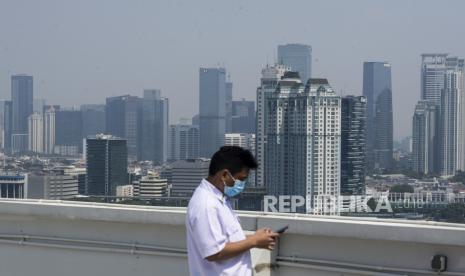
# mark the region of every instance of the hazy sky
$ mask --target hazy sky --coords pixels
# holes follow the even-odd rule
[[[362,62],[367,61],[389,61],[392,65],[395,138],[410,135],[412,111],[419,97],[420,67],[420,54],[426,52],[444,52],[465,57],[465,1],[439,0],[347,0],[295,1],[248,0],[244,1],[228,0],[185,1],[135,0],[55,0],[0,0],[0,97],[10,99],[10,75],[18,73],[32,74],[34,78],[35,97],[46,98],[48,103],[75,106],[84,103],[104,103],[105,97],[125,94],[142,95],[143,88],[160,88],[163,95],[170,99],[170,122],[177,122],[180,117],[190,117],[198,112],[198,68],[222,65],[229,71],[234,85],[234,98],[254,99],[262,67],[276,59],[277,44],[294,43],[310,44],[313,49],[313,77],[326,77],[333,87],[344,94],[361,94],[362,82]]]

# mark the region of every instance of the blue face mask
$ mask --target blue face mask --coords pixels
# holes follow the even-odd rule
[[[228,172],[231,177],[234,181],[234,186],[230,187],[225,184],[224,190],[224,194],[229,197],[233,197],[236,196],[242,192],[245,188],[246,181],[243,181],[236,179]]]

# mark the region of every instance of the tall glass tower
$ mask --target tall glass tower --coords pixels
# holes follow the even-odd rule
[[[287,44],[285,45],[278,45],[278,63],[290,67],[291,70],[298,72],[301,79],[304,84],[311,78],[312,68],[312,50],[311,46],[302,44]]]
[[[226,129],[226,70],[223,68],[200,68],[199,73],[199,112],[200,150],[200,157],[210,158],[224,143],[224,137]]]
[[[393,124],[392,101],[391,66],[388,62],[365,62],[363,68],[363,95],[367,100],[367,167],[368,171],[389,169],[392,167],[393,159]]]

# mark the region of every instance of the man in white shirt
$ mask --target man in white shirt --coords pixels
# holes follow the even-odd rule
[[[273,250],[278,234],[273,232],[268,228],[259,229],[253,235],[245,236],[238,217],[232,209],[229,198],[238,195],[244,188],[250,169],[257,169],[257,164],[253,156],[249,151],[236,146],[224,146],[211,157],[208,177],[202,180],[200,184],[196,189],[189,203],[186,217],[187,243],[190,276],[229,275],[252,276],[252,267],[250,249],[255,247]]]

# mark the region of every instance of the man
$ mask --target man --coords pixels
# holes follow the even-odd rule
[[[230,198],[239,194],[244,188],[250,170],[258,167],[253,155],[249,151],[236,146],[224,146],[211,157],[209,169],[209,176],[201,181],[200,185],[196,189],[189,203],[186,217],[187,241],[189,268],[191,276],[230,275],[251,276],[252,272],[250,249],[255,247],[257,248],[274,249],[276,237],[280,236],[267,228],[259,229],[253,235],[245,236],[241,227],[239,219],[231,207]]]

